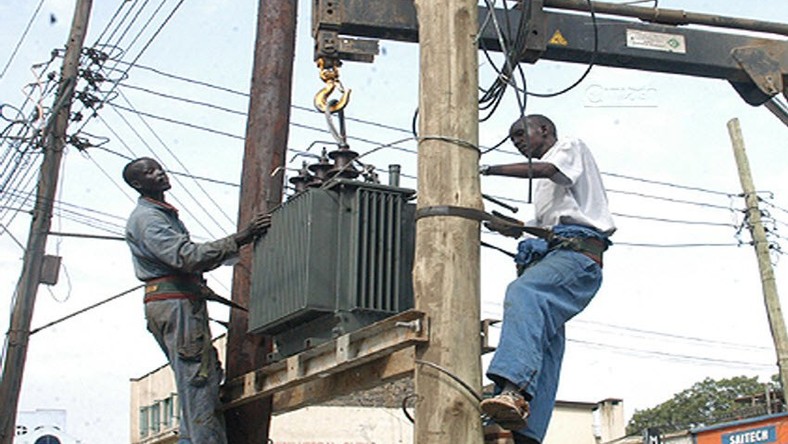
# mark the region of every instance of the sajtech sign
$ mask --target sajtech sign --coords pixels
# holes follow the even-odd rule
[[[776,443],[776,430],[775,425],[746,430],[723,434],[721,441],[722,444],[761,444]]]

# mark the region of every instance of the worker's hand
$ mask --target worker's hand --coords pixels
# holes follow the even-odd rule
[[[265,234],[271,225],[271,216],[267,213],[259,212],[246,227],[235,235],[235,242],[240,246],[247,244],[259,237]]]
[[[525,226],[523,222],[515,218],[507,216],[496,211],[492,211],[492,218],[484,223],[485,227],[493,231],[495,231],[505,236],[515,238],[519,238],[523,233],[522,227]]]

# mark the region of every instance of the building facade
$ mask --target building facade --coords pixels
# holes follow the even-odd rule
[[[66,433],[66,411],[58,409],[38,409],[34,411],[18,411],[16,428],[13,444],[80,444],[80,441]]]

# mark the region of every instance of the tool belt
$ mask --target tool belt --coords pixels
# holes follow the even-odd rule
[[[602,268],[604,262],[602,261],[603,253],[608,247],[607,243],[601,239],[593,238],[566,238],[552,235],[548,242],[549,249],[568,249],[582,253],[594,261]]]
[[[172,275],[153,279],[146,281],[144,301],[146,303],[156,301],[175,299],[188,299],[195,300],[199,299],[203,291],[202,289],[204,285],[201,277],[194,275]]]

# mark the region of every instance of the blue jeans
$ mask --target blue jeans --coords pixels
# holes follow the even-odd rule
[[[512,382],[530,397],[531,413],[526,427],[516,432],[541,442],[545,435],[554,406],[565,342],[564,324],[587,306],[601,285],[602,278],[601,267],[585,255],[571,250],[562,249],[551,251],[540,261],[526,269],[523,274],[508,286],[505,298],[502,330],[498,346],[487,372],[487,376],[496,383],[496,389],[499,393],[506,380]]]

